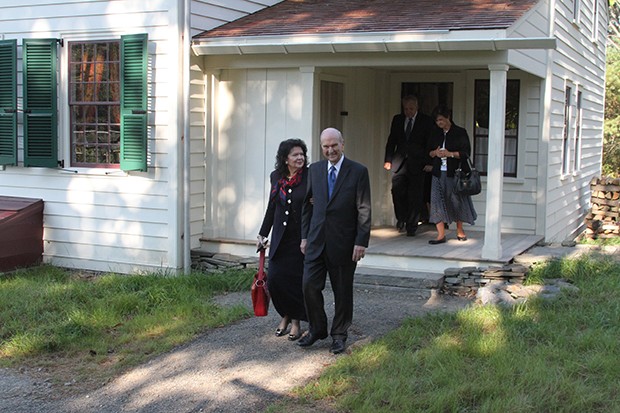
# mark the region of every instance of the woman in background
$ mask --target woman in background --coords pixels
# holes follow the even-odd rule
[[[301,238],[301,208],[306,193],[307,175],[307,147],[302,139],[289,139],[280,143],[276,156],[275,169],[270,175],[271,189],[268,206],[259,232],[257,248],[266,248],[268,234],[272,232],[269,250],[269,261],[267,274],[267,284],[274,307],[282,318],[275,332],[278,337],[285,335],[290,323],[291,327],[288,339],[292,341],[297,340],[301,335],[300,320],[307,321],[302,291],[303,266],[304,256],[300,250]]]
[[[429,154],[433,161],[431,192],[430,217],[428,222],[435,223],[437,231],[437,238],[428,242],[433,245],[446,243],[445,225],[456,221],[458,241],[466,241],[467,237],[463,228],[463,221],[473,225],[477,216],[470,196],[456,194],[453,190],[453,178],[456,170],[460,164],[460,160],[469,156],[471,149],[469,138],[465,129],[456,125],[452,121],[452,111],[444,106],[440,105],[434,109],[432,115],[437,127],[428,142]],[[468,162],[463,162],[462,167],[465,172],[469,172]]]

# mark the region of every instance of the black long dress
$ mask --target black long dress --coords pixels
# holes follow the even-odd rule
[[[287,316],[292,319],[307,320],[302,291],[303,266],[304,256],[300,251],[301,233],[301,211],[307,185],[307,172],[305,168],[300,171],[301,175],[300,181],[292,186],[282,178],[277,171],[273,171],[270,176],[272,190],[270,196],[269,202],[259,233],[266,238],[272,232],[269,249],[269,262],[267,274],[267,282],[273,305],[276,310],[282,317]]]

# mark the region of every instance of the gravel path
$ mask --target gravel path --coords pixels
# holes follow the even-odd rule
[[[154,413],[175,412],[229,412],[239,413],[260,411],[296,387],[306,383],[339,357],[345,357],[350,349],[364,344],[398,327],[405,318],[419,316],[432,311],[455,311],[471,303],[469,299],[440,295],[427,290],[356,284],[354,319],[349,335],[347,352],[337,356],[329,354],[330,339],[319,341],[306,350],[288,341],[286,337],[276,337],[273,333],[279,321],[277,313],[271,307],[269,316],[250,318],[225,327],[212,330],[190,343],[158,357],[139,367],[132,370],[93,392],[58,400],[52,387],[37,381],[21,371],[0,370],[0,412],[29,413],[58,412],[150,412]],[[251,308],[250,294],[243,292],[217,297],[217,301],[224,306],[241,302]],[[332,292],[327,288],[325,293],[328,316],[333,314]]]

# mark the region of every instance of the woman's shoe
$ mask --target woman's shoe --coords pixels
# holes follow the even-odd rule
[[[291,341],[295,341],[299,339],[303,333],[299,332],[296,334],[292,334],[292,333],[288,335],[288,340]]]
[[[446,242],[446,237],[444,236],[443,238],[439,239],[428,240],[429,244],[434,245],[441,244]]]
[[[280,337],[286,334],[288,327],[290,323],[290,319],[287,317],[283,317],[278,327],[275,332],[276,337]]]
[[[299,339],[302,335],[301,330],[300,323],[298,319],[292,319],[291,322],[291,329],[287,339],[290,341],[295,341]]]
[[[457,240],[460,241],[467,241],[468,237],[467,239],[467,236],[458,236],[457,234]]]

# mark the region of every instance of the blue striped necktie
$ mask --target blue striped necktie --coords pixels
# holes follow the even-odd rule
[[[336,168],[332,165],[330,168],[329,172],[328,181],[328,194],[330,199],[334,188],[334,187],[336,179],[336,172],[335,174]]]

